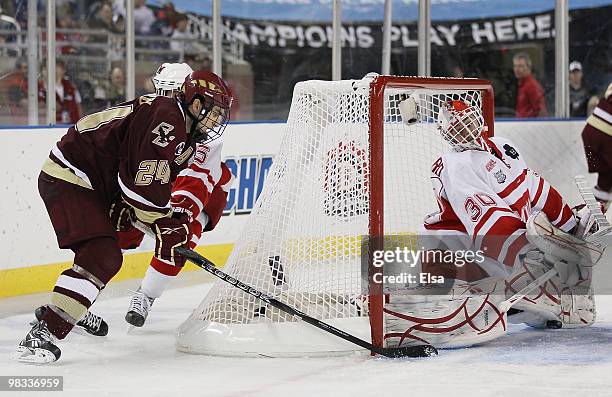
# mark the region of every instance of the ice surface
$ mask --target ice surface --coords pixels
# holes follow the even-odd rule
[[[96,303],[92,311],[105,317],[110,327],[109,336],[102,338],[72,334],[61,344],[62,356],[58,362],[47,366],[33,366],[10,361],[8,357],[28,329],[32,314],[0,314],[0,348],[0,375],[64,375],[64,396],[236,396],[421,396],[580,396],[612,396],[612,296],[598,296],[598,322],[590,329],[540,331],[512,325],[508,335],[484,346],[442,351],[436,358],[395,360],[362,356],[334,358],[273,359],[259,358],[242,359],[187,355],[174,350],[174,330],[200,301],[209,288],[210,283],[170,289],[154,305],[145,327],[126,333],[127,325],[123,319],[129,300],[129,291],[117,292]],[[44,394],[21,392],[19,396]],[[22,301],[35,307],[25,296]]]

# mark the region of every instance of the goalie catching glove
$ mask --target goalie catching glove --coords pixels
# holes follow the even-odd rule
[[[603,249],[595,245],[590,243],[586,240],[565,232],[553,226],[543,211],[533,214],[527,222],[527,239],[539,249],[544,255],[544,259],[551,267],[554,266],[559,274],[561,281],[567,285],[574,285],[580,281],[590,279],[591,273],[591,268],[600,260],[603,253]]]
[[[155,258],[165,263],[180,267],[184,266],[185,262],[185,258],[175,253],[175,248],[183,246],[187,247],[192,235],[190,228],[190,219],[188,215],[184,213],[180,213],[174,212],[171,218],[166,217],[158,219],[153,223],[152,228],[156,238],[155,249]]]
[[[580,264],[584,266],[593,266],[602,258],[603,250],[592,244],[582,238],[574,236],[559,229],[552,225],[544,212],[540,211],[529,218],[527,222],[527,237],[530,242],[538,247],[546,256],[547,261],[551,262],[562,261],[568,263]]]

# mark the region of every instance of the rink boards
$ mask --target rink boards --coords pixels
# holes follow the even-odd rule
[[[71,264],[72,252],[58,249],[54,234],[42,202],[37,191],[37,179],[40,168],[50,149],[65,132],[65,128],[25,128],[0,130],[0,147],[8,148],[0,158],[0,172],[3,192],[0,207],[0,234],[3,240],[0,249],[0,297],[24,294],[50,290],[59,273]],[[270,159],[277,153],[284,127],[284,123],[247,123],[243,124],[232,124],[226,129],[223,156],[231,165],[232,170],[238,175],[230,193],[231,209],[214,231],[206,234],[198,250],[220,265],[225,262],[247,218],[256,196],[262,189]],[[586,163],[580,135],[585,120],[546,121],[497,122],[495,126],[496,135],[507,137],[514,141],[528,164],[562,192],[572,204],[578,201],[578,195],[573,185],[573,175],[586,173]],[[124,265],[116,280],[141,277],[149,262],[153,245],[152,241],[146,240],[140,248],[125,256]],[[195,270],[194,266],[185,270]]]

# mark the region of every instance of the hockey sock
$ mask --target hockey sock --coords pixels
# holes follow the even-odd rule
[[[141,289],[149,298],[156,298],[160,297],[168,284],[176,275],[180,271],[180,267],[168,265],[154,258],[149,266],[141,283]]]

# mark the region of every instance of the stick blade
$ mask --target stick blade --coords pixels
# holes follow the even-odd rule
[[[409,346],[394,348],[382,348],[380,354],[381,354],[387,357],[394,358],[409,357],[413,358],[428,357],[438,355],[438,350],[434,346],[428,345],[419,345],[417,346]]]

